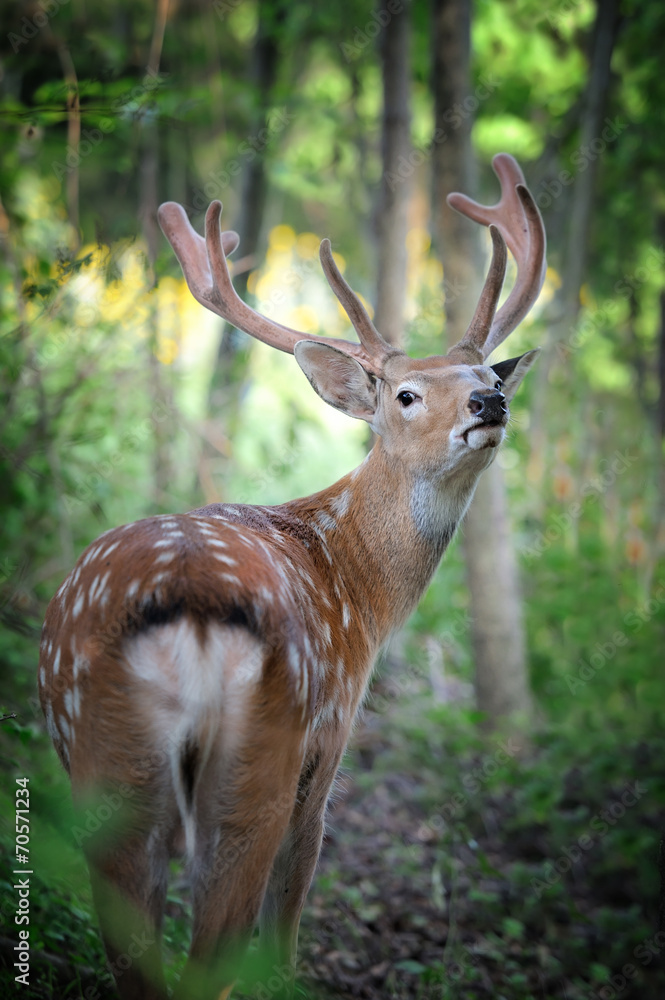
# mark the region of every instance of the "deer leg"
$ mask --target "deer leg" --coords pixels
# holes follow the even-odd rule
[[[299,924],[306,897],[314,875],[323,837],[326,805],[343,750],[343,743],[331,750],[321,747],[311,752],[300,776],[297,799],[287,833],[276,856],[260,916],[261,946],[269,956],[269,964],[277,973],[287,969],[291,972],[285,983],[285,996],[293,995]]]
[[[112,660],[99,662],[99,691],[95,702],[84,694],[83,708],[71,750],[71,768],[74,803],[80,818],[77,838],[84,851],[90,872],[94,900],[106,953],[122,1000],[165,1000],[167,993],[161,960],[161,927],[167,887],[169,858],[179,819],[172,788],[168,752],[141,718],[138,694],[124,708],[118,704],[117,664]],[[127,685],[128,674],[123,663],[122,682]]]
[[[147,835],[137,834],[124,838],[122,844],[103,854],[87,851],[94,900],[109,964],[122,1000],[165,1000],[167,994],[161,959],[161,924],[166,895],[168,868],[168,857],[165,841],[156,842],[154,832]]]
[[[255,711],[250,710],[241,730],[245,735],[230,756],[223,742],[212,750],[198,781],[193,813],[196,836],[193,864],[193,933],[189,958],[176,994],[182,1000],[228,997],[241,965],[262,904],[275,855],[285,835],[294,806],[304,750],[304,726],[300,710],[287,712],[285,705],[269,708],[265,696],[258,696]]]

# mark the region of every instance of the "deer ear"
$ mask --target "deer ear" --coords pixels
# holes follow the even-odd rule
[[[494,364],[490,367],[503,382],[502,390],[508,402],[513,398],[524,376],[537,357],[540,350],[536,349],[527,352],[521,356]]]
[[[355,359],[328,345],[316,342],[303,340],[296,343],[294,353],[297,361],[313,388],[324,401],[350,416],[371,421],[375,414],[377,403],[376,378],[363,368]]]

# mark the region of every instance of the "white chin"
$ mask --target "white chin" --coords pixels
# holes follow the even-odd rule
[[[489,427],[481,427],[483,426],[467,431],[466,438],[467,444],[470,449],[476,451],[481,451],[487,449],[493,449],[499,446],[504,436],[504,430],[501,426]]]

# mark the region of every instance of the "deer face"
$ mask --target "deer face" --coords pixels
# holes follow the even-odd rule
[[[302,340],[294,348],[296,359],[317,393],[329,404],[354,417],[365,419],[376,433],[382,437],[385,450],[417,475],[439,478],[459,467],[480,471],[489,465],[504,436],[509,416],[508,406],[524,375],[535,359],[537,351],[494,365],[455,363],[455,358],[437,357],[415,360],[400,352],[394,352],[383,362],[380,378],[367,370],[361,363],[330,346]]]

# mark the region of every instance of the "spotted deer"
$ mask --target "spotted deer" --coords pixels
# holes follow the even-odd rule
[[[176,995],[229,997],[244,951],[257,922],[263,951],[282,974],[284,995],[291,995],[300,916],[320,851],[326,802],[379,648],[409,614],[424,591],[471,500],[479,475],[492,461],[507,429],[508,405],[537,352],[488,366],[486,359],[527,314],[539,293],[546,269],[543,221],[514,158],[500,153],[493,162],[503,190],[499,204],[486,208],[458,193],[448,197],[452,207],[491,229],[492,261],[469,331],[444,355],[416,360],[385,342],[335,264],[328,239],[321,243],[322,270],[359,336],[359,343],[300,333],[260,315],[241,300],[233,289],[226,258],[239,243],[235,232],[220,232],[221,203],[209,205],[203,238],[194,232],[181,205],[163,203],[158,217],[196,300],[254,338],[293,355],[314,389],[327,403],[372,426],[376,442],[362,465],[322,492],[272,507],[216,503],[182,514],[150,517],[106,532],[85,551],[48,606],[41,647],[39,687],[48,730],[71,781],[75,804],[81,808],[105,795],[123,804],[97,834],[83,840],[107,954],[124,1000],[163,1000],[167,994],[159,949],[169,858],[185,854],[192,875],[193,925],[190,954]],[[506,245],[517,261],[517,281],[497,312],[507,261]]]

